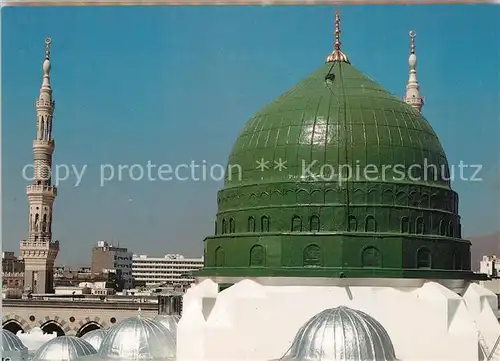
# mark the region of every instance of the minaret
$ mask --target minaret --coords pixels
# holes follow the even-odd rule
[[[340,15],[338,11],[339,10],[335,10],[335,30],[334,34],[335,36],[334,49],[332,53],[326,58],[326,63],[337,62],[341,62],[350,63],[350,62],[346,54],[342,52],[341,48],[340,33],[341,35],[340,24]]]
[[[57,188],[51,184],[52,166],[52,156],[55,144],[52,138],[52,125],[55,103],[52,98],[52,90],[50,82],[50,72],[51,68],[50,57],[50,48],[52,40],[46,37],[45,41],[46,51],[42,67],[43,71],[43,79],[38,99],[36,100],[37,126],[36,138],[33,142],[34,162],[34,180],[32,184],[27,186],[27,194],[29,202],[29,214],[28,239],[21,241],[20,250],[25,263],[24,287],[34,293],[53,293],[53,272],[54,262],[59,250],[59,241],[52,241],[52,229],[53,203],[57,193]]]
[[[411,30],[409,34],[411,43],[409,61],[409,77],[408,82],[406,88],[406,94],[403,98],[403,101],[414,108],[420,112],[424,104],[424,98],[420,96],[420,89],[417,77],[417,57],[415,53],[415,41],[416,33]]]

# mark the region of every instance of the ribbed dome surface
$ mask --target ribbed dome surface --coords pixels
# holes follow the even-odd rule
[[[97,350],[99,350],[101,344],[107,333],[107,331],[103,329],[96,329],[98,330],[93,330],[81,336],[81,339],[86,341],[90,344]]]
[[[378,165],[411,164],[424,164],[424,158],[430,163],[448,168],[446,157],[439,140],[432,128],[419,112],[408,106],[350,64],[344,63],[327,63],[315,72],[258,112],[249,120],[234,145],[229,160],[229,164],[239,164],[242,169],[242,180],[234,176],[226,178],[226,187],[278,182],[310,181],[312,177],[304,177],[302,173],[302,163],[319,162],[313,171],[318,175],[321,165],[326,164],[334,166],[348,164],[364,166],[368,164]],[[262,158],[270,162],[269,167],[265,172],[257,168],[256,161]],[[276,171],[273,162],[281,159],[286,161],[286,169]],[[448,185],[439,178],[437,183],[444,186]],[[389,179],[394,174],[388,173]]]
[[[18,351],[27,350],[27,348],[19,338],[13,333],[12,332],[5,329],[2,329],[2,346],[1,350],[5,352],[8,351]]]
[[[324,310],[305,323],[298,332],[289,351],[282,360],[295,361],[392,361],[396,360],[394,348],[391,339],[382,325],[372,317],[363,312],[346,307],[341,306],[336,308]]]
[[[35,354],[32,359],[32,361],[73,361],[80,357],[96,354],[97,352],[92,345],[78,337],[70,336],[60,336],[52,339],[43,345]]]
[[[139,316],[126,319],[109,330],[100,347],[98,356],[105,359],[110,358],[122,360],[143,360],[167,360],[175,357],[176,353],[176,347],[174,338],[171,332],[158,322]]]
[[[174,335],[174,336],[176,340],[177,329],[177,325],[180,319],[180,315],[158,315],[153,318],[153,319],[161,324],[165,327]]]

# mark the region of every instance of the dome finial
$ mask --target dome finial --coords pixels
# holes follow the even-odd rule
[[[410,52],[411,54],[415,54],[415,40],[416,34],[413,30],[409,32],[410,39],[411,43],[411,47]]]
[[[46,37],[45,40],[45,47],[46,51],[45,52],[46,56],[45,58],[46,60],[50,60],[50,48],[52,41],[53,40],[49,37]]]
[[[338,10],[336,8],[335,13],[335,27],[334,36],[335,34],[334,51],[327,57],[326,61],[327,63],[332,62],[337,62],[335,61],[341,62],[350,63],[348,58],[347,55],[342,52],[341,48],[340,33],[341,35],[340,24],[340,15]]]

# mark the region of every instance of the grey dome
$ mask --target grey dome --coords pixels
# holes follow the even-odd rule
[[[72,336],[60,336],[52,339],[40,347],[32,358],[32,361],[72,361],[80,357],[98,353],[93,346],[80,338]]]
[[[27,360],[29,356],[29,352],[27,347],[23,343],[18,336],[9,331],[5,329],[2,329],[2,342],[1,349],[2,359],[9,359],[13,361],[20,361]]]
[[[1,350],[5,352],[8,351],[18,351],[27,350],[27,348],[20,339],[20,338],[10,331],[5,329],[2,329],[2,341]]]
[[[85,334],[80,337],[81,339],[86,341],[90,344],[97,350],[99,350],[101,344],[107,333],[107,331],[103,329],[97,329],[89,332]]]
[[[172,333],[161,324],[153,320],[138,315],[124,320],[110,329],[101,344],[98,355],[100,359],[104,359],[108,358],[131,361],[136,360],[146,361],[149,360],[166,360],[174,358],[176,354],[176,347],[174,338]]]
[[[152,319],[160,323],[173,333],[173,334],[176,338],[177,330],[177,325],[180,319],[180,315],[157,315]]]
[[[299,330],[293,341],[292,346],[282,360],[295,361],[304,361],[393,361],[397,360],[392,342],[387,332],[380,323],[366,313],[343,306],[324,310],[307,321]]]

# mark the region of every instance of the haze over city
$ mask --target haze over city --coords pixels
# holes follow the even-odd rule
[[[54,164],[87,168],[77,187],[75,174],[60,183],[54,207],[53,237],[62,243],[57,263],[86,264],[90,257],[90,248],[99,238],[114,242],[138,253],[160,254],[171,251],[196,256],[202,254],[202,239],[213,233],[217,191],[222,185],[222,181],[168,180],[131,180],[125,172],[121,180],[115,177],[102,185],[101,165],[147,165],[203,163],[225,165],[233,142],[251,115],[322,64],[333,44],[331,7],[216,7],[8,8],[2,10],[3,146],[3,249],[18,251],[20,240],[27,237],[28,206],[22,169],[33,162],[32,141],[35,136],[35,101],[40,87],[44,36],[52,36],[52,83],[56,105],[53,134],[56,144]],[[418,33],[419,80],[426,102],[423,113],[439,136],[451,164],[483,165],[480,182],[455,181],[452,188],[460,194],[460,211],[465,236],[486,234],[498,231],[499,197],[499,163],[496,137],[499,132],[500,96],[498,90],[500,57],[497,46],[499,9],[480,5],[423,7],[409,6],[343,7],[342,43],[358,68],[396,95],[403,96],[408,76],[408,30],[413,29]],[[469,26],[469,18],[481,17],[482,27]],[[467,51],[474,48],[473,60]]]

